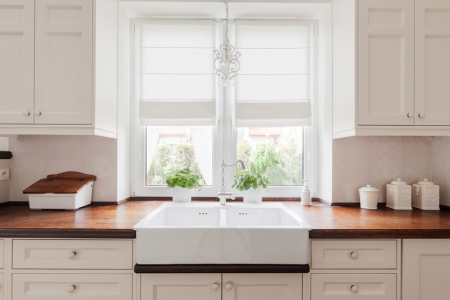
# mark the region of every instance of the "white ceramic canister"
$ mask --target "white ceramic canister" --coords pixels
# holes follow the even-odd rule
[[[402,178],[397,178],[397,180],[393,181],[389,184],[387,184],[386,189],[386,197],[387,207],[398,210],[412,210],[412,203],[411,186],[405,182],[400,179]]]
[[[413,184],[413,189],[412,206],[424,210],[440,210],[439,203],[439,187],[432,182],[425,178],[424,180]]]
[[[366,185],[366,187],[363,187],[359,189],[360,199],[360,207],[366,209],[377,209],[377,205],[378,195],[379,190],[375,188],[370,185]]]
[[[173,199],[172,197],[173,202],[191,202],[191,189],[184,188],[176,186],[173,189]]]

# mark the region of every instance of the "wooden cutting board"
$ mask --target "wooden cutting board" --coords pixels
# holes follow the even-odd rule
[[[46,179],[42,179],[33,184],[22,192],[25,194],[44,194],[48,193],[61,194],[76,194],[79,190],[92,181],[96,181],[96,176],[77,172],[72,171],[56,174],[48,175]]]

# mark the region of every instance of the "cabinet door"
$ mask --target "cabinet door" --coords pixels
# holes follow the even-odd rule
[[[221,300],[221,274],[141,274],[141,300]]]
[[[419,240],[403,240],[403,264],[402,299],[409,300],[449,300],[450,288],[449,282],[450,274],[450,240]]]
[[[358,125],[414,125],[414,1],[408,0],[393,1],[389,0],[359,0],[358,4],[357,47],[357,57],[358,67],[357,71]]]
[[[77,300],[132,300],[132,274],[12,274],[12,294],[14,300],[62,300],[66,299]]]
[[[34,97],[34,0],[0,0],[0,123],[13,123],[18,124],[33,123]]]
[[[302,300],[302,274],[223,274],[222,287],[223,300],[277,300],[281,299],[286,300]]]
[[[416,88],[415,92],[416,116],[416,125],[450,125],[450,0],[416,0],[416,12],[415,19],[416,23],[415,38],[416,49],[415,60]]]
[[[36,0],[36,43],[36,53],[35,124],[92,124],[93,76],[93,10],[92,0]]]

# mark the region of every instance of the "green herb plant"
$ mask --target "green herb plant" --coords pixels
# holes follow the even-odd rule
[[[266,189],[269,183],[268,179],[260,174],[256,175],[252,175],[248,170],[243,170],[236,174],[234,182],[232,186],[232,187],[237,189],[240,191],[244,191],[249,189],[252,188],[256,189],[261,186]]]
[[[200,182],[200,176],[193,173],[191,171],[189,168],[186,168],[181,170],[177,170],[171,175],[166,178],[166,182],[169,187],[173,188],[177,186],[180,187],[190,189],[196,188],[201,191],[202,186]]]

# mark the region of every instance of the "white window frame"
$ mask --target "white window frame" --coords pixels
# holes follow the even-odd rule
[[[147,19],[131,19],[131,26],[133,33],[131,37],[131,142],[131,178],[132,197],[172,197],[172,190],[166,186],[146,186],[146,160],[145,150],[146,142],[146,128],[139,125],[139,67],[140,57],[139,48],[140,26],[145,23]],[[223,158],[227,164],[233,163],[237,156],[237,131],[234,126],[234,99],[234,88],[229,86],[225,92],[221,86],[216,87],[216,106],[217,120],[213,130],[213,162],[212,166],[213,182],[211,186],[205,186],[199,191],[192,189],[192,197],[216,197],[221,187],[221,165]],[[311,50],[310,54],[311,70],[310,77],[312,112],[311,126],[303,127],[303,178],[308,179],[308,184],[312,195],[315,195],[317,162],[314,155],[317,143],[317,136],[316,132],[317,124],[316,113],[318,89],[318,41],[317,34],[318,22],[313,20],[297,20],[310,26]],[[299,198],[302,186],[269,186],[263,196],[265,198]],[[242,197],[242,192],[231,188],[236,172],[236,168],[226,168],[225,185],[226,191],[233,191],[237,197]],[[216,28],[216,49],[220,46],[219,40],[223,40],[223,33],[219,24]],[[230,42],[234,44],[234,22],[230,19],[230,31],[229,36]],[[217,25],[223,20],[216,20]],[[227,101],[223,102],[225,97]]]

